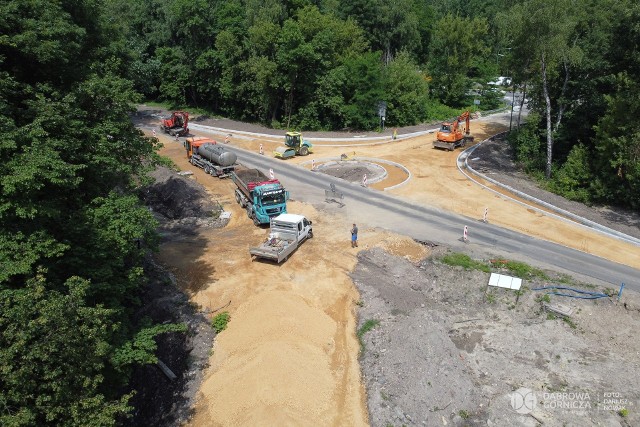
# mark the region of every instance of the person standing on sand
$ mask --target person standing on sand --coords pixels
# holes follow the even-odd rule
[[[353,227],[351,230],[351,244],[352,248],[354,247],[358,247],[358,241],[357,243],[358,235],[358,228],[356,224],[354,222]]]

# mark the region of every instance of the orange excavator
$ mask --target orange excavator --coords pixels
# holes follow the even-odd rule
[[[443,148],[452,151],[457,147],[460,146],[464,147],[468,142],[473,142],[474,138],[470,133],[470,114],[468,110],[456,118],[453,123],[446,122],[442,123],[440,130],[437,132],[436,139],[433,143],[433,148]],[[460,127],[462,122],[464,122],[464,127]]]
[[[161,129],[172,136],[185,136],[189,134],[189,130],[188,126],[189,120],[189,115],[187,112],[179,111],[175,111],[168,117],[162,119]]]

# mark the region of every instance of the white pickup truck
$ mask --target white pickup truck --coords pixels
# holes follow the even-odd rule
[[[273,218],[271,222],[270,234],[266,241],[259,246],[250,249],[250,253],[252,257],[268,259],[280,263],[286,260],[292,252],[298,248],[304,240],[313,237],[312,222],[302,215],[290,214],[282,214]]]

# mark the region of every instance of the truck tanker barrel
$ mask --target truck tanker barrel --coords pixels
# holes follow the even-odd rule
[[[226,150],[222,147],[214,144],[207,143],[199,146],[197,154],[204,158],[208,159],[210,161],[223,167],[234,165],[237,161],[237,157],[235,153]]]

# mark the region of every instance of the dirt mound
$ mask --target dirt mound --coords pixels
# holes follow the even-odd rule
[[[188,233],[188,228],[195,226],[223,227],[228,223],[228,219],[221,217],[222,207],[217,201],[213,200],[202,185],[195,181],[179,175],[175,172],[165,167],[159,167],[149,175],[154,179],[154,183],[142,190],[141,195],[143,199],[153,212],[161,224],[161,229],[165,230],[181,231],[176,228]]]

